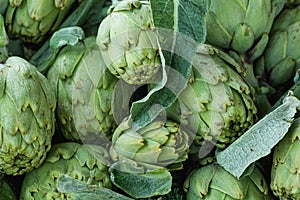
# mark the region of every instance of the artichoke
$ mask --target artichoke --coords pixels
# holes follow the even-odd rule
[[[46,153],[51,149],[51,141],[55,128],[55,114],[56,100],[54,92],[48,80],[42,74],[37,71],[36,67],[32,65],[24,59],[17,57],[9,57],[5,63],[0,65],[0,131],[1,135],[0,148],[0,171],[7,174],[18,175],[32,170],[40,165],[46,159]]]
[[[54,199],[58,200],[73,199],[70,193],[60,193],[58,189],[58,179],[63,175],[67,175],[76,179],[92,185],[96,185],[102,187],[111,188],[112,186],[107,169],[107,165],[109,164],[109,155],[107,151],[100,146],[92,145],[84,145],[72,142],[60,143],[53,146],[44,163],[38,168],[26,174],[26,175],[22,183],[20,197],[21,200],[44,199]]]
[[[198,169],[193,170],[187,177],[184,183],[184,189],[187,194],[187,200],[197,200],[201,199],[212,200],[220,199],[237,200],[241,199],[254,200],[258,199],[263,200],[272,199],[271,193],[269,191],[267,183],[263,175],[259,169],[255,167],[252,173],[246,176],[239,180],[233,176],[223,168],[216,164],[212,164],[204,166]]]
[[[201,145],[206,144],[213,144],[220,148],[223,148],[234,141],[238,137],[243,134],[246,130],[256,122],[256,116],[257,110],[252,98],[252,90],[238,73],[242,69],[233,59],[223,52],[207,44],[203,49],[199,49],[196,53],[193,60],[193,72],[188,85],[181,93],[177,101],[168,111],[169,117],[184,124],[192,130],[196,135],[194,139],[196,143]]]
[[[287,8],[282,11],[275,20],[270,33],[270,40],[261,58],[256,62],[255,66],[258,76],[259,76],[275,89],[279,90],[279,88],[284,87],[291,81],[295,75],[296,69],[300,67],[300,54],[298,50],[300,39],[299,27],[300,25],[300,6],[294,8]]]
[[[285,137],[277,144],[274,150],[272,167],[271,174],[271,182],[270,186],[275,196],[277,196],[286,199],[300,199],[300,184],[299,173],[298,173],[300,162],[298,159],[300,140],[299,141],[300,135],[300,118],[297,118],[293,123]]]
[[[57,121],[61,132],[68,140],[87,143],[99,143],[103,141],[107,141],[106,137],[110,138],[116,126],[112,111],[112,99],[114,88],[118,79],[113,76],[107,69],[104,63],[99,49],[95,42],[95,37],[88,37],[83,41],[74,46],[66,46],[60,51],[47,73],[47,76],[51,84],[55,89],[57,97],[57,107],[56,111]]]
[[[123,79],[125,81],[130,84],[143,84],[148,83],[156,77],[160,68],[160,64],[159,49],[156,37],[156,32],[153,21],[149,2],[134,0],[125,0],[118,3],[110,9],[110,12],[106,18],[102,21],[99,27],[97,37],[97,44],[100,46],[105,62],[112,74]]]
[[[252,56],[257,57],[262,53],[268,40],[268,33],[270,30],[275,17],[282,9],[286,0],[240,0],[227,2],[227,0],[208,0],[208,13],[206,17],[207,29],[207,42],[220,48],[233,50],[241,55],[251,52]]]
[[[182,162],[186,160],[190,141],[189,134],[179,126],[179,124],[169,120],[165,121],[161,120],[156,120],[136,131],[130,127],[128,118],[124,120],[115,130],[112,137],[112,143],[110,153],[113,161],[130,160],[136,162],[140,166],[148,170],[155,169],[168,166],[169,169],[174,170],[182,168]]]
[[[55,0],[41,0],[38,2],[31,0],[9,0],[9,4],[6,11],[6,23],[8,30],[12,35],[16,36],[26,42],[35,43],[39,43],[44,40],[48,33],[54,32],[60,25],[63,21],[65,17],[73,6],[77,4],[75,0],[65,0],[61,1]]]

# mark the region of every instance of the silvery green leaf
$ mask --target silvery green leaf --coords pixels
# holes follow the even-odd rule
[[[114,185],[118,187],[131,196],[135,198],[146,198],[154,196],[167,194],[171,191],[172,181],[172,177],[170,173],[167,169],[163,168],[153,170],[149,170],[145,172],[142,171],[140,167],[133,166],[131,162],[119,161],[111,166],[110,169],[111,175],[111,179]]]
[[[159,42],[161,50],[162,65],[165,67],[168,74],[163,74],[162,79],[149,93],[146,97],[141,100],[134,103],[131,108],[131,116],[132,126],[134,129],[138,129],[148,124],[166,108],[170,107],[175,101],[181,92],[186,86],[190,76],[192,65],[191,61],[198,46],[202,44],[205,40],[206,36],[205,16],[207,11],[207,4],[206,0],[178,0],[172,1],[158,0],[150,1],[154,23],[157,30]]]
[[[261,158],[268,155],[273,147],[282,139],[287,132],[293,121],[298,107],[299,109],[300,101],[296,97],[289,95],[283,100],[282,104],[259,121],[234,142],[224,150],[216,153],[217,162],[233,175],[238,178],[240,178],[249,165],[250,165]]]
[[[99,187],[95,185],[90,185],[86,183],[73,178],[67,175],[61,175],[58,180],[58,184],[57,188],[59,192],[68,194],[69,198],[75,200],[91,200],[89,199],[98,200],[129,200],[132,198],[129,198],[123,195],[117,193],[107,188],[101,187]]]
[[[74,26],[75,27],[69,27],[63,28],[55,32],[54,33],[51,38],[50,41],[50,47],[53,49],[58,49],[66,45],[70,45],[74,46],[75,45],[80,41],[84,39],[85,37],[84,30],[83,32],[82,28]]]

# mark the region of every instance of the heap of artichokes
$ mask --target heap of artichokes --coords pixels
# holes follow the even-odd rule
[[[83,41],[74,46],[66,46],[60,51],[47,73],[47,77],[54,88],[57,96],[57,107],[56,111],[57,121],[61,131],[67,140],[89,143],[100,143],[110,137],[116,126],[112,111],[112,99],[114,87],[118,79],[111,74],[107,69],[104,63],[99,49],[95,42],[95,37],[88,37]]]
[[[131,128],[129,124],[129,120],[125,119],[116,129],[112,137],[112,143],[110,153],[113,161],[130,160],[136,162],[140,166],[146,169],[156,169],[162,167],[168,167],[173,170],[182,168],[182,162],[186,160],[188,152],[190,140],[189,133],[182,129],[179,124],[169,120],[165,121],[161,120],[156,120],[136,131]]]
[[[201,145],[209,141],[220,148],[223,148],[232,142],[256,122],[256,116],[257,110],[252,98],[251,87],[246,83],[238,72],[242,70],[240,66],[230,57],[226,54],[218,49],[209,45],[207,45],[197,51],[193,61],[193,72],[188,85],[179,96],[178,101],[168,110],[169,116],[187,125],[196,135],[194,141]]]
[[[107,151],[100,146],[92,145],[84,145],[71,142],[67,142],[54,145],[48,155],[44,163],[38,168],[26,174],[26,175],[22,183],[20,198],[21,200],[44,199],[54,199],[59,200],[72,199],[71,194],[62,194],[57,190],[58,178],[63,175],[67,175],[74,178],[92,185],[96,185],[102,187],[110,188],[112,187],[107,168],[108,163],[109,165],[109,155]]]
[[[287,84],[292,80],[295,75],[296,70],[300,67],[299,61],[300,57],[300,53],[297,49],[299,48],[300,38],[299,28],[300,24],[300,6],[293,8],[287,8],[282,11],[275,20],[270,33],[270,40],[264,52],[262,57],[257,61],[255,65],[256,73],[264,80],[270,85],[277,90]]]
[[[160,68],[160,64],[159,49],[156,37],[156,32],[153,21],[149,2],[134,0],[125,0],[118,3],[111,8],[109,14],[101,23],[98,30],[97,38],[97,42],[101,49],[104,60],[112,74],[123,79],[125,81],[130,84],[142,84],[149,83],[157,74]]]
[[[215,164],[210,164],[203,167],[194,170],[189,174],[184,183],[184,189],[187,194],[187,200],[197,200],[201,199],[212,200],[222,199],[239,200],[245,199],[250,200],[250,199],[269,200],[273,199],[270,192],[269,193],[268,185],[263,175],[257,166],[255,167],[252,173],[240,179],[238,179],[232,175],[219,165]]]
[[[37,71],[36,67],[20,57],[9,57],[4,64],[0,64],[0,132],[1,136],[0,147],[0,171],[7,174],[18,175],[32,170],[40,165],[46,159],[46,153],[51,149],[51,141],[55,128],[55,120],[56,96],[46,77]]]
[[[60,25],[63,21],[65,17],[69,12],[72,7],[76,4],[76,0],[41,0],[38,2],[31,0],[9,0],[9,4],[6,11],[6,23],[8,30],[12,35],[16,36],[26,42],[35,43],[39,43],[43,41],[48,33],[54,32]]]
[[[300,118],[297,118],[293,123],[285,137],[276,145],[273,156],[273,161],[271,175],[271,182],[270,186],[275,196],[285,199],[300,199],[300,189],[299,168],[299,164],[300,164],[298,156],[299,155],[300,135]]]

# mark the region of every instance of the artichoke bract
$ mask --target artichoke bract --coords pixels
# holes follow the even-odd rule
[[[95,41],[95,37],[88,37],[83,41],[74,46],[66,46],[60,51],[47,73],[47,77],[54,88],[57,96],[57,105],[56,114],[57,122],[63,135],[69,140],[86,143],[100,143],[108,140],[112,134],[116,126],[112,110],[112,102],[114,87],[119,80],[111,74],[104,63],[99,49]]]
[[[56,97],[52,87],[46,77],[37,71],[36,67],[32,65],[24,59],[17,57],[9,57],[4,64],[0,64],[0,132],[1,136],[0,147],[0,171],[12,175],[18,175],[32,170],[40,165],[46,159],[46,153],[51,149],[51,140],[55,130],[55,119]]]
[[[251,200],[271,200],[272,198],[271,194],[269,191],[268,185],[263,175],[259,169],[255,167],[252,173],[240,179],[238,179],[232,175],[219,165],[215,164],[210,164],[205,166],[198,169],[193,170],[187,177],[184,183],[184,189],[187,194],[187,200],[197,200],[201,199],[212,200],[222,199],[235,200],[240,200],[244,199]]]
[[[257,118],[256,114],[257,110],[252,98],[252,88],[246,83],[238,72],[243,69],[236,63],[233,58],[216,48],[209,45],[204,45],[202,49],[197,50],[193,60],[193,71],[187,87],[183,90],[175,104],[168,109],[169,116],[178,122],[179,121],[189,127],[195,134],[194,141],[201,145],[208,142],[220,148],[224,148],[245,132],[250,127],[256,122]]]
[[[9,0],[9,4],[6,11],[6,19],[5,21],[7,26],[8,32],[26,42],[35,43],[39,43],[43,41],[48,33],[54,32],[60,25],[63,21],[65,17],[69,12],[72,7],[76,2],[76,0],[65,0],[61,1],[55,0],[41,0],[37,2],[33,0]]]
[[[107,165],[109,164],[109,153],[103,148],[96,145],[88,145],[71,142],[66,143],[60,143],[53,146],[44,163],[38,168],[26,174],[26,175],[22,183],[20,197],[21,200],[43,199],[55,199],[59,200],[72,199],[71,195],[66,193],[62,194],[57,189],[59,176],[66,175],[89,184],[107,188],[111,188],[112,186],[107,169]]]
[[[113,161],[120,161],[128,159],[135,162],[140,166],[145,168],[146,170],[155,169],[163,167],[167,167],[173,170],[180,169],[182,166],[182,162],[186,160],[188,152],[190,140],[189,133],[182,129],[179,124],[170,120],[164,121],[160,120],[156,120],[136,131],[130,127],[128,119],[125,119],[116,129],[112,137],[112,144],[110,150],[110,154]]]
[[[298,173],[300,161],[299,160],[300,136],[300,118],[297,118],[293,123],[288,132],[285,136],[276,146],[274,150],[272,167],[271,174],[271,182],[270,186],[275,196],[280,197],[284,199],[300,199],[300,184],[299,173]]]
[[[206,17],[207,35],[207,42],[220,48],[233,50],[241,55],[247,53],[251,50],[255,50],[250,54],[255,54],[255,57],[262,53],[268,40],[268,33],[270,30],[274,19],[279,12],[283,7],[286,0],[241,0],[228,2],[227,0],[208,0],[208,13]]]
[[[153,21],[149,2],[133,0],[124,0],[112,7],[109,14],[101,23],[98,30],[97,39],[97,43],[100,47],[104,58],[107,65],[112,74],[123,79],[125,81],[130,84],[143,84],[148,83],[155,78],[159,71],[161,63],[160,64],[159,49],[156,37],[156,32]]]
[[[275,20],[270,33],[270,39],[268,44],[261,58],[256,62],[255,67],[258,74],[266,80],[266,82],[276,89],[282,87],[292,80],[296,73],[296,69],[300,67],[300,53],[297,49],[299,48],[300,38],[299,28],[300,24],[300,6],[294,8],[287,8],[282,11]]]

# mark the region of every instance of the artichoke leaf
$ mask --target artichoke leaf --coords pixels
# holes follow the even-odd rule
[[[206,1],[202,0],[198,1],[190,1],[184,0],[172,1],[156,0],[150,2],[154,24],[157,30],[160,48],[160,55],[163,67],[171,67],[167,75],[163,71],[162,80],[148,94],[147,96],[140,100],[133,103],[130,111],[131,115],[132,126],[134,129],[138,129],[148,124],[166,108],[170,107],[184,88],[185,88],[191,74],[192,65],[191,61],[199,45],[204,43],[206,34],[205,17],[207,9]]]
[[[239,178],[242,176],[247,167],[259,159],[263,157],[268,155],[273,147],[282,139],[287,132],[289,128],[294,120],[294,117],[300,105],[300,100],[290,94],[285,97],[281,105],[279,105],[276,109],[269,113],[249,129],[240,137],[228,147],[224,150],[216,153],[217,162],[229,172],[236,177]]]
[[[157,169],[144,171],[142,168],[136,166],[133,161],[126,160],[122,160],[122,161],[114,163],[110,168],[111,175],[111,179],[115,186],[119,187],[121,189],[131,196],[135,198],[146,198],[158,195],[163,195],[168,193],[171,191],[172,181],[172,177],[169,171],[165,168],[159,168]]]
[[[63,174],[65,175],[61,175],[58,179],[58,183],[57,188],[61,193],[65,193],[69,194],[70,198],[70,199],[79,200],[87,200],[91,199],[98,200],[112,200],[110,199],[119,200],[128,200],[132,199],[122,195],[117,193],[107,188],[95,186],[96,185],[90,185],[81,181],[77,180],[70,176]]]

